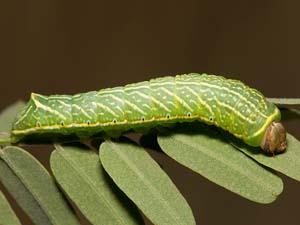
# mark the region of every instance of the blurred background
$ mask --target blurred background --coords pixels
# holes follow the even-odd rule
[[[236,0],[219,1],[199,0],[175,1],[168,0],[162,1],[102,1],[31,0],[23,1],[0,1],[0,22],[1,26],[0,45],[0,74],[1,78],[0,99],[0,110],[18,99],[27,100],[31,91],[46,94],[72,94],[146,80],[154,77],[192,72],[216,74],[241,80],[247,84],[260,90],[268,97],[299,97],[299,54],[300,26],[299,1],[263,0],[242,1]],[[217,224],[270,224],[275,225],[283,224],[294,225],[299,224],[300,184],[283,176],[285,187],[284,193],[272,205],[261,205],[253,203],[223,189],[171,160],[165,155],[153,155],[159,161],[190,204],[198,224],[212,225]],[[36,156],[47,166],[49,157],[49,151],[42,152],[36,147],[30,150]],[[291,121],[285,123],[290,133],[300,137],[299,121]],[[9,199],[26,225],[31,223],[24,213]]]

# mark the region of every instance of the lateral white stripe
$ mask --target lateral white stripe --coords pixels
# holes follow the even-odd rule
[[[97,103],[97,106],[105,110],[110,113],[114,116],[118,117],[118,115],[112,110],[107,106],[100,103]]]
[[[237,92],[234,91],[229,89],[226,87],[222,87],[215,85],[207,83],[203,81],[201,83],[193,82],[182,82],[178,81],[178,83],[183,84],[190,84],[199,86],[199,84],[207,87],[219,89],[217,90],[224,90],[234,95],[238,96],[238,98],[243,99],[245,103],[246,102],[258,113],[265,118],[267,118],[267,116],[258,110],[256,106],[242,95]],[[250,91],[253,93],[255,92]]]
[[[32,108],[31,104],[26,111],[24,114],[23,112],[23,114],[15,123],[15,125],[19,124],[27,115]]]
[[[170,92],[169,90],[164,87],[160,87],[159,89],[160,89],[171,96],[175,96],[173,97],[182,105],[186,108],[188,108],[189,111],[192,112],[194,111],[184,100],[179,97],[174,93]]]
[[[34,95],[31,96],[31,97],[37,108],[40,108],[46,111],[56,115],[62,119],[65,120],[67,119],[64,115],[55,110],[53,110],[53,109],[49,107],[44,105],[37,100],[36,100]]]
[[[80,111],[87,117],[90,119],[92,119],[92,117],[82,108],[75,104],[73,104],[72,107],[76,108]]]
[[[125,103],[134,109],[138,111],[144,115],[147,115],[147,113],[135,105],[129,101],[128,100],[124,100]]]
[[[154,102],[162,108],[168,112],[171,112],[171,110],[161,102],[156,99],[152,96],[151,97],[143,93],[136,91],[132,91],[134,92],[129,93],[129,95],[134,94],[136,94],[144,98],[145,99],[150,100]]]
[[[207,108],[210,114],[214,115],[214,111],[213,113],[212,109],[209,104],[208,104],[204,101],[202,99],[193,89],[188,86],[183,86],[183,88],[187,89],[187,90],[195,96],[196,96],[199,102]]]

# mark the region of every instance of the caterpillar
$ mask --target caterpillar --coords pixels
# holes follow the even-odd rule
[[[110,88],[73,95],[55,95],[45,96],[40,94],[32,93],[28,102],[17,116],[12,126],[11,139],[13,143],[21,142],[32,136],[37,137],[46,137],[51,140],[57,135],[74,135],[80,139],[102,134],[111,136],[118,135],[130,130],[137,131],[146,130],[161,125],[163,126],[172,123],[198,121],[217,126],[227,131],[251,146],[260,147],[268,153],[283,152],[287,147],[285,127],[279,122],[281,118],[279,109],[272,103],[268,102],[260,92],[247,86],[239,80],[227,79],[222,76],[192,73],[187,74],[157,78],[147,81],[130,84],[120,87]]]

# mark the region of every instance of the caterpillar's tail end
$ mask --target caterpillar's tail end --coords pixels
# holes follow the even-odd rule
[[[280,122],[273,121],[269,126],[266,131],[260,145],[262,149],[266,152],[271,154],[280,153],[285,151],[287,146],[286,134],[286,130]]]

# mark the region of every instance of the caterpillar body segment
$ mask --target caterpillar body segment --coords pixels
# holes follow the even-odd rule
[[[195,121],[199,121],[220,127],[241,139],[250,146],[261,146],[265,151],[272,152],[279,151],[278,144],[268,144],[272,139],[270,135],[280,136],[281,149],[286,147],[285,135],[280,135],[283,131],[277,124],[275,129],[269,129],[271,124],[280,120],[280,112],[275,105],[267,101],[261,93],[237,80],[227,79],[221,76],[191,73],[182,75],[162,77],[142,82],[130,84],[120,87],[111,88],[74,95],[56,95],[46,96],[32,93],[29,101],[17,117],[13,125],[11,136],[13,142],[20,142],[29,135],[47,135],[51,139],[51,135],[75,135],[81,138],[87,138],[96,134],[105,133],[111,136],[131,130],[146,130],[156,126],[171,123]]]

